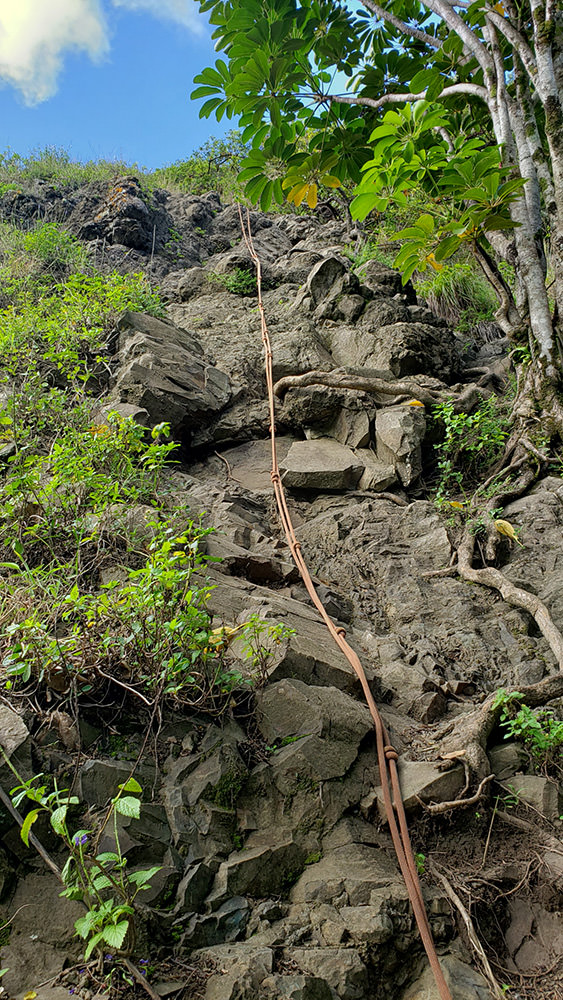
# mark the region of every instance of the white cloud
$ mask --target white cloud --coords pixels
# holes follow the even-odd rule
[[[203,34],[204,22],[198,11],[196,0],[112,0],[113,6],[136,10],[148,11],[156,16],[172,20],[186,27],[196,34]]]
[[[70,49],[86,51],[94,61],[108,52],[109,45],[105,21],[99,0],[7,0],[0,0],[0,78],[20,90],[27,104],[36,104],[49,98],[56,92],[58,77],[63,63],[64,53]]]
[[[21,92],[27,104],[38,104],[55,94],[66,51],[77,50],[85,52],[95,61],[108,53],[110,48],[108,30],[102,7],[102,0],[0,0],[0,82],[9,83]],[[172,20],[196,34],[203,34],[205,22],[198,13],[196,0],[111,0],[113,6],[135,11],[146,11],[157,17]]]

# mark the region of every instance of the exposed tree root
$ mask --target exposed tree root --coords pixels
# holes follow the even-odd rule
[[[473,568],[472,561],[474,538],[467,530],[458,549],[457,571],[460,577],[469,582],[483,585],[497,590],[508,604],[528,612],[535,620],[541,632],[547,641],[557,661],[559,669],[563,669],[563,636],[555,624],[545,604],[534,594],[515,585],[499,570],[493,567]]]
[[[462,756],[478,780],[490,774],[490,766],[486,751],[487,740],[500,718],[503,706],[494,707],[495,695],[491,694],[477,709],[457,718],[453,724],[449,723],[436,729],[434,739],[440,749],[440,757],[450,760]],[[521,686],[516,690],[522,695],[524,703],[532,708],[542,706],[557,698],[563,697],[563,672],[546,677],[535,685]]]
[[[441,814],[455,810],[464,807],[477,804],[484,796],[484,792],[488,784],[494,779],[494,775],[490,774],[482,779],[474,795],[467,798],[460,798],[453,800],[434,803],[424,803],[421,799],[417,797],[418,802],[427,812],[433,815]]]
[[[506,995],[499,984],[495,977],[488,959],[476,931],[470,914],[451,884],[444,874],[437,869],[430,860],[429,869],[431,873],[442,885],[448,897],[460,915],[470,945],[490,985],[492,994],[497,1000],[503,1000]]]
[[[349,389],[366,392],[381,397],[382,404],[391,405],[415,399],[426,405],[431,406],[448,398],[454,397],[454,411],[459,412],[471,412],[482,400],[491,394],[484,389],[484,384],[494,378],[494,373],[489,372],[480,379],[478,384],[474,383],[449,387],[436,379],[422,376],[417,379],[405,379],[390,381],[374,376],[364,375],[358,372],[342,369],[336,369],[330,372],[320,371],[312,371],[299,375],[285,376],[274,385],[274,393],[281,400],[289,389],[320,385],[341,389]]]

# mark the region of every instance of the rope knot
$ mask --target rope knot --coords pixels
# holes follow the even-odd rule
[[[384,749],[385,758],[389,761],[398,761],[399,757],[397,752],[392,745],[386,745]]]
[[[280,476],[279,472],[275,471],[270,472],[270,476],[272,483],[279,483],[280,481]]]
[[[345,638],[347,633],[345,628],[341,626],[340,626],[336,628],[336,632],[340,637]]]

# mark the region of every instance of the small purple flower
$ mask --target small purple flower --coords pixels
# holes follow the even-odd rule
[[[73,842],[75,846],[83,846],[88,842],[88,838],[86,834],[81,835],[77,833],[73,838]]]
[[[72,987],[68,989],[69,994],[73,994],[75,993],[75,989],[76,988]]]
[[[104,961],[109,963],[113,962],[113,955],[109,954],[106,954],[104,957]]]
[[[138,962],[139,965],[144,965],[148,964],[149,959],[139,959]]]

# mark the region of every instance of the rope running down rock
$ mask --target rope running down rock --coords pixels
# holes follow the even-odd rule
[[[278,466],[276,443],[274,386],[272,367],[272,352],[262,297],[261,264],[253,243],[249,211],[245,221],[239,204],[239,215],[244,241],[256,268],[258,303],[264,352],[269,409],[272,463],[271,478],[280,518],[294,560],[306,588],[334,641],[344,654],[358,677],[374,723],[380,778],[386,815],[396,854],[425,950],[442,1000],[452,1000],[452,996],[441,969],[432,936],[409,835],[403,803],[397,767],[398,755],[389,742],[389,738],[370,689],[365,672],[358,656],[345,639],[345,629],[336,627],[323,605],[316,591],[294,530],[287,504]]]

